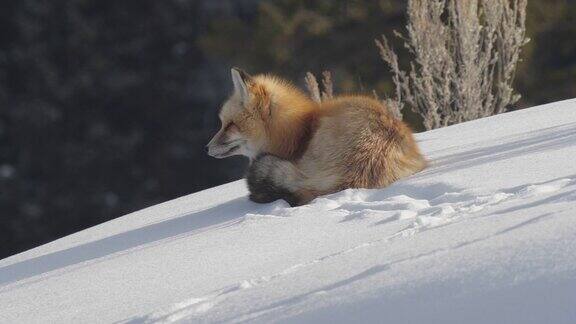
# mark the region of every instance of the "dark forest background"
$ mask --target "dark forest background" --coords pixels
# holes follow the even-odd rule
[[[241,157],[215,161],[205,154],[204,146],[218,127],[217,110],[230,91],[229,67],[240,66],[252,73],[273,72],[302,84],[305,72],[333,71],[337,92],[391,93],[392,85],[386,66],[380,59],[373,40],[383,33],[390,36],[394,29],[402,30],[405,23],[405,1],[377,0],[333,1],[281,0],[275,1],[234,0],[0,0],[0,259],[76,231],[160,202],[240,178],[246,163]],[[524,48],[523,61],[518,69],[516,87],[524,97],[515,109],[576,97],[576,3],[568,0],[529,0],[527,27],[532,41]],[[415,116],[406,116],[416,130],[422,129]]]

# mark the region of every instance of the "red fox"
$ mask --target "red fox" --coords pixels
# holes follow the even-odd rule
[[[274,76],[266,75],[251,76],[239,69],[233,68],[231,72],[235,91],[218,113],[223,126],[207,145],[209,155],[220,159],[234,155],[246,155],[251,161],[247,175],[247,181],[251,201],[265,203],[284,198],[291,206],[306,204],[318,196],[336,192],[348,188],[384,188],[399,179],[413,174],[425,168],[426,162],[421,154],[410,130],[402,121],[395,119],[381,102],[365,96],[342,96],[316,103],[289,82]]]

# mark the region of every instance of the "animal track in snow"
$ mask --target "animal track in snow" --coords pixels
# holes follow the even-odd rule
[[[131,319],[130,323],[171,323],[191,320],[208,311],[234,293],[262,285],[324,261],[342,256],[360,249],[387,242],[394,239],[413,236],[419,232],[448,224],[470,215],[502,203],[549,195],[575,183],[573,179],[565,178],[544,183],[527,185],[507,191],[499,191],[484,195],[474,195],[471,191],[439,193],[431,199],[413,198],[406,194],[379,199],[379,190],[349,190],[317,199],[310,205],[289,209],[284,202],[276,202],[259,211],[264,213],[253,213],[245,215],[241,222],[248,225],[261,222],[276,221],[300,214],[310,214],[310,210],[329,210],[344,215],[340,223],[362,219],[375,220],[372,225],[376,226],[395,221],[408,222],[407,226],[394,234],[374,240],[302,263],[291,266],[275,274],[242,280],[235,284],[218,290],[201,297],[192,298],[139,318]]]
[[[396,234],[400,236],[410,236],[420,231],[448,224],[466,215],[478,212],[501,203],[531,198],[556,192],[570,185],[574,185],[574,179],[564,178],[543,183],[526,185],[506,192],[499,191],[485,195],[473,195],[470,191],[458,192],[445,192],[431,199],[419,199],[404,195],[393,196],[379,200],[371,200],[367,190],[351,194],[347,190],[333,198],[331,203],[322,200],[318,206],[327,207],[332,210],[342,210],[347,213],[341,222],[351,221],[356,219],[375,218],[380,219],[372,225],[379,225],[398,220],[413,220],[406,228]],[[332,199],[330,196],[322,199]],[[347,197],[352,201],[346,201]],[[364,191],[364,196],[360,195]]]
[[[127,321],[126,323],[172,323],[177,322],[195,315],[203,313],[211,309],[214,305],[210,298],[205,297],[201,298],[191,298],[174,304],[166,309],[154,312],[142,317],[134,318]]]

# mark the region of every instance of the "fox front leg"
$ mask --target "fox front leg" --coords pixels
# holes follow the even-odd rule
[[[299,174],[297,169],[292,162],[284,160],[272,155],[261,155],[251,162],[246,178],[250,194],[249,199],[258,203],[268,203],[282,198],[292,206],[297,206],[303,204],[297,193],[297,185]]]

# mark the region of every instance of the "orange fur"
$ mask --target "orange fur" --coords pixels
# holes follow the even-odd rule
[[[274,76],[265,75],[261,75],[253,78],[256,85],[265,89],[264,91],[258,91],[259,94],[266,93],[266,95],[271,97],[271,110],[267,120],[264,120],[266,127],[266,136],[268,136],[268,142],[263,152],[272,154],[287,159],[293,159],[300,153],[302,145],[310,131],[311,122],[314,118],[314,114],[318,111],[318,105],[310,99],[298,89],[287,82]]]
[[[347,188],[382,188],[401,178],[411,175],[423,169],[426,163],[419,150],[410,129],[401,121],[395,119],[381,102],[365,96],[343,96],[317,103],[313,101],[290,83],[274,76],[262,75],[251,77],[244,74],[241,81],[236,80],[236,92],[224,106],[220,114],[222,121],[222,129],[210,143],[214,146],[219,143],[242,143],[233,153],[217,156],[223,157],[235,154],[244,154],[253,159],[249,174],[249,185],[255,200],[266,201],[266,190],[278,190],[290,193],[290,200],[295,204],[305,203],[320,195],[334,192]],[[269,154],[275,158],[257,159],[263,154]],[[260,190],[257,183],[267,183]],[[278,197],[287,199],[284,194],[278,194]]]

